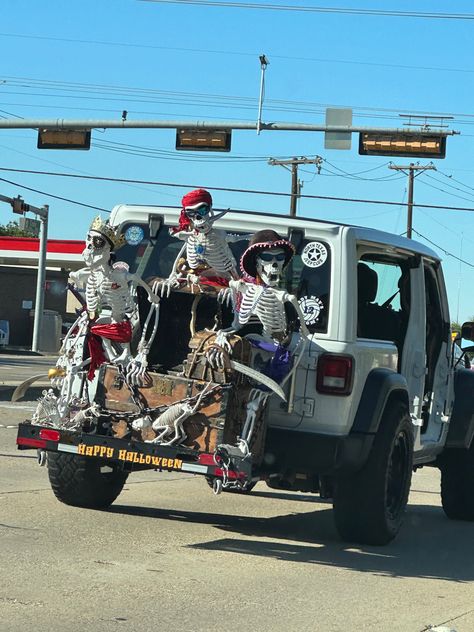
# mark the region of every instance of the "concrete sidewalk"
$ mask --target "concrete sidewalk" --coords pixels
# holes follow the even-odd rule
[[[24,351],[18,351],[2,350],[0,353],[0,401],[10,401],[16,387],[29,378],[38,375],[44,376],[33,384],[27,391],[23,400],[28,401],[36,400],[44,389],[49,387],[50,383],[47,377],[48,370],[56,365],[57,354],[49,355],[42,355]]]

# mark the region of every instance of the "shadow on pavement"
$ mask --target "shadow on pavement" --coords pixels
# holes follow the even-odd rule
[[[384,547],[353,545],[341,541],[336,533],[331,509],[319,509],[313,512],[283,515],[267,518],[148,508],[114,505],[108,511],[115,513],[133,515],[175,522],[206,524],[231,534],[238,534],[244,538],[225,537],[189,546],[194,549],[242,554],[295,562],[346,568],[356,571],[395,577],[411,577],[441,579],[462,582],[474,581],[474,558],[471,554],[474,534],[474,524],[451,521],[446,518],[441,508],[410,504],[402,531],[394,542]],[[279,541],[267,541],[268,537]]]

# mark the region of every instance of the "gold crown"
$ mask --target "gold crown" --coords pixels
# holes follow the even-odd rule
[[[100,233],[104,237],[105,237],[112,247],[112,249],[117,249],[125,243],[125,239],[124,235],[119,233],[117,229],[112,226],[106,221],[102,220],[101,216],[97,216],[93,221],[88,229]]]

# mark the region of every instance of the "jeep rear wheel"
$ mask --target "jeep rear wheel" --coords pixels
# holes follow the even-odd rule
[[[337,530],[343,540],[365,544],[380,545],[390,542],[397,534],[402,524],[410,488],[413,463],[413,433],[411,421],[406,409],[400,402],[388,407],[383,416],[368,459],[363,468],[357,472],[337,478],[333,502],[334,514]]]
[[[111,505],[121,492],[129,474],[120,469],[117,465],[70,454],[49,453],[47,461],[49,478],[52,489],[57,499],[68,505],[87,508],[103,509]]]
[[[455,520],[474,521],[474,442],[468,450],[452,450],[446,457],[441,467],[441,498],[444,511],[447,517]]]

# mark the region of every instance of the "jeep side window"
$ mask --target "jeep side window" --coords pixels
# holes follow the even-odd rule
[[[403,265],[404,261],[382,259],[376,255],[364,255],[357,265],[358,302],[357,327],[357,337],[392,341],[401,349],[405,334],[408,320],[410,291],[409,282],[409,268]]]

